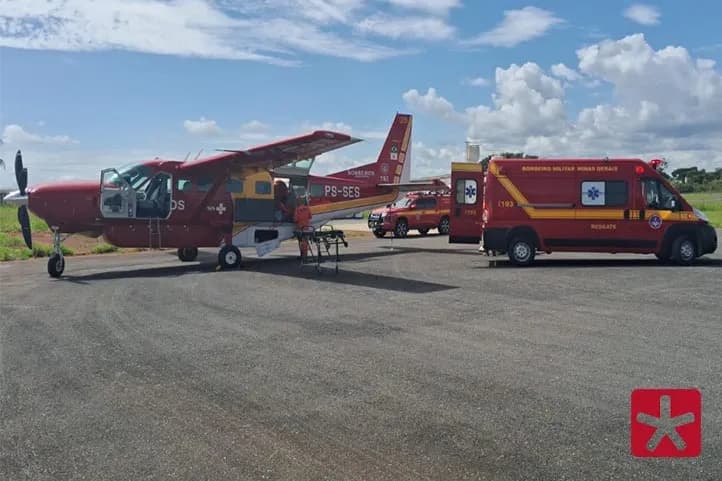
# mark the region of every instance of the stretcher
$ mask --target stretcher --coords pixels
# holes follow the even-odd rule
[[[301,267],[313,266],[317,272],[322,273],[322,264],[330,260],[334,263],[334,272],[338,274],[338,265],[341,259],[340,257],[339,246],[348,247],[348,243],[345,238],[343,230],[334,229],[332,226],[328,225],[317,229],[313,227],[306,227],[293,232],[301,247]],[[307,247],[303,250],[303,242]]]

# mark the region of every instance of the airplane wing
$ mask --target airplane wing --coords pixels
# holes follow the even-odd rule
[[[258,167],[272,169],[300,160],[311,158],[330,151],[362,141],[349,135],[328,131],[315,131],[308,134],[283,140],[269,144],[250,148],[245,150],[224,150],[220,154],[184,164],[183,169],[193,169],[197,168],[210,169],[217,167]]]
[[[400,192],[410,192],[428,190],[448,190],[449,186],[439,179],[435,179],[430,182],[415,182],[415,181],[404,183],[398,183],[396,184],[392,183],[376,184],[380,187],[387,187],[398,188]]]

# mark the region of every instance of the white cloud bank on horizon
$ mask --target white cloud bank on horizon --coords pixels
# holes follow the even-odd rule
[[[179,0],[173,1],[149,0],[104,0],[100,3],[81,0],[0,0],[0,46],[38,50],[83,51],[122,50],[145,53],[219,59],[256,61],[285,66],[298,65],[301,53],[346,58],[367,62],[375,61],[417,51],[405,45],[393,46],[370,39],[364,34],[388,39],[433,41],[451,38],[455,31],[445,18],[450,9],[460,5],[457,0],[387,0],[396,9],[402,9],[401,14],[392,16],[380,9],[378,3],[367,0],[253,0],[241,2],[222,0]]]
[[[577,75],[609,84],[613,89],[614,102],[583,108],[574,119],[569,117],[565,104],[565,86],[562,81],[547,74],[540,66],[533,62],[496,69],[495,81],[496,87],[491,103],[471,106],[459,111],[432,87],[424,95],[415,89],[408,90],[402,97],[410,108],[465,127],[468,138],[481,139],[483,151],[494,152],[509,150],[549,156],[623,156],[666,157],[673,166],[698,165],[708,168],[722,167],[722,77],[711,60],[692,57],[685,48],[670,46],[654,51],[641,33],[616,40],[606,40],[577,50],[578,72],[560,64],[551,68],[555,75],[569,80]]]

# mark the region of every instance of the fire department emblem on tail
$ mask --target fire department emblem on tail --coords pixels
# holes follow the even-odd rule
[[[395,143],[394,145],[392,145],[390,152],[390,160],[395,161],[399,160],[398,159],[398,147]]]

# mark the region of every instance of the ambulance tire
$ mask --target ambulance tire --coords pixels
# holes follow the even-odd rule
[[[376,238],[382,238],[384,237],[386,233],[384,230],[378,229],[377,230],[373,230],[373,233]]]
[[[422,228],[418,229],[418,231],[421,236],[426,236],[428,233],[430,229],[428,228]]]
[[[696,249],[694,241],[689,237],[685,236],[681,236],[676,238],[672,245],[671,258],[677,265],[689,265],[693,263],[696,257]]]
[[[449,217],[445,216],[441,219],[438,229],[439,234],[443,235],[447,235],[449,234],[450,226],[450,222]]]
[[[407,237],[408,233],[408,222],[403,218],[398,220],[394,229],[394,237],[399,238],[403,238]]]
[[[517,266],[523,267],[531,265],[534,261],[536,249],[534,243],[527,238],[523,237],[515,237],[509,244],[507,250],[511,263]]]
[[[239,267],[241,263],[241,254],[238,248],[232,245],[226,245],[221,248],[219,252],[218,259],[218,263],[221,269],[225,270],[234,269]]]
[[[185,262],[191,262],[196,260],[198,255],[198,248],[194,247],[187,247],[185,248],[180,248],[177,250],[177,254],[180,261]]]

